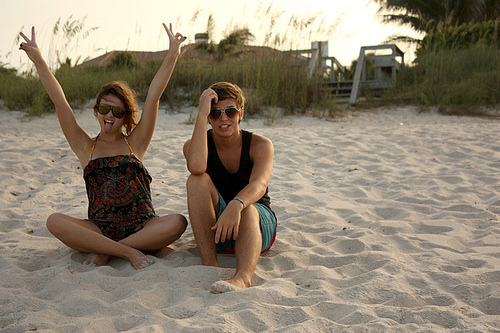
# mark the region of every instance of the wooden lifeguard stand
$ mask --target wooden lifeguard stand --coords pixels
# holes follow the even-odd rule
[[[404,53],[394,44],[386,44],[388,45],[365,46],[361,48],[356,67],[349,103],[351,105],[355,105],[360,87],[369,90],[381,90],[394,87],[397,77],[397,73],[404,69]],[[367,65],[369,62],[373,62],[374,70],[374,76],[371,78],[367,77]],[[387,54],[377,55],[376,52],[382,50],[391,51]],[[367,56],[368,51],[374,52],[374,55]]]
[[[341,104],[355,105],[358,98],[359,89],[375,91],[380,91],[389,88],[394,87],[398,73],[404,69],[404,53],[394,44],[390,44],[371,46],[361,46],[353,80],[346,80],[347,74],[346,68],[334,57],[328,56],[328,41],[311,42],[311,49],[289,51],[294,55],[299,56],[299,60],[294,64],[299,65],[307,64],[308,68],[308,76],[310,77],[319,71],[325,78],[325,88]],[[373,67],[373,72],[366,69]]]

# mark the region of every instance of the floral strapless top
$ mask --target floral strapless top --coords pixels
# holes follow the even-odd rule
[[[152,203],[150,184],[152,179],[140,160],[132,154],[130,155],[120,155],[109,157],[97,158],[89,161],[84,170],[84,178],[86,186],[89,204],[88,209],[88,219],[99,225],[108,224],[119,225],[126,229],[132,228],[139,222],[151,219],[156,216]]]

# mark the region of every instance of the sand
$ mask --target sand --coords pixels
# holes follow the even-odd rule
[[[272,126],[264,125],[260,118],[244,122],[242,127],[269,137],[275,144],[275,162],[269,190],[279,223],[277,239],[270,251],[261,256],[251,288],[223,294],[210,294],[211,283],[234,274],[235,258],[231,255],[220,256],[220,268],[202,266],[191,229],[162,253],[150,257],[156,263],[137,272],[124,259],[114,259],[100,268],[82,264],[88,255],[70,249],[53,237],[45,227],[45,219],[55,211],[86,218],[87,202],[81,167],[65,140],[54,114],[30,119],[18,111],[0,110],[0,332],[393,332],[500,332],[500,119],[443,116],[432,112],[421,114],[411,107],[354,112],[335,121],[306,117],[282,118]],[[156,131],[144,162],[153,178],[152,189],[155,208],[160,215],[177,212],[187,215],[185,182],[188,174],[181,151],[182,144],[191,134],[193,125],[187,124],[190,109],[175,113],[161,110]],[[78,122],[93,135],[97,134],[98,126],[89,109],[77,112]]]

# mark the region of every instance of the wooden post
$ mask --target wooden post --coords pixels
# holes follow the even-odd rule
[[[361,77],[362,70],[364,63],[365,51],[365,47],[361,47],[358,59],[356,66],[354,79],[350,97],[349,102],[350,105],[355,105],[357,98],[358,91]]]

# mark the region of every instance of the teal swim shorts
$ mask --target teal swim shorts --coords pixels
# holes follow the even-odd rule
[[[277,221],[275,215],[265,205],[258,203],[253,204],[257,209],[259,214],[262,239],[262,244],[261,253],[267,252],[274,242],[276,235],[277,225]],[[224,241],[226,242],[216,244],[216,249],[217,253],[226,254],[230,254],[234,253],[235,241],[231,238]],[[219,192],[219,196],[220,208],[217,217],[219,217],[225,209],[227,205]]]

